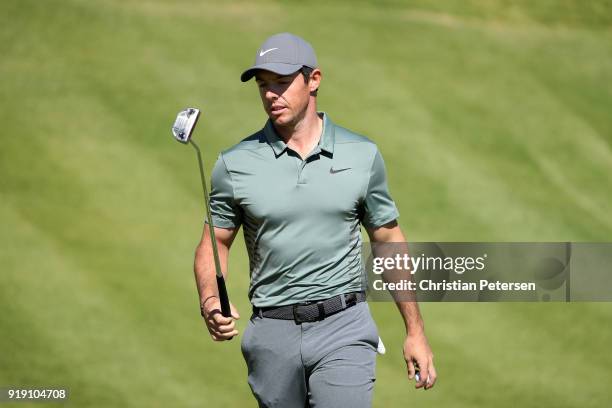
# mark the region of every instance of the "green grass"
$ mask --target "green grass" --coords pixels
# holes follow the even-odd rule
[[[177,110],[193,104],[205,110],[198,134],[206,147],[205,162],[210,167],[219,152],[262,126],[265,119],[254,84],[240,84],[238,77],[263,39],[274,32],[293,31],[314,44],[324,73],[319,104],[336,122],[373,138],[384,154],[404,233],[413,241],[610,241],[612,234],[612,6],[610,1],[458,1],[308,2],[32,1],[10,1],[0,4],[0,119],[3,124],[0,158],[0,385],[62,385],[71,388],[71,406],[200,406],[233,407],[254,406],[237,340],[221,344],[211,342],[198,316],[196,292],[191,270],[193,252],[202,228],[203,211],[194,152],[172,141],[168,131]],[[446,304],[421,305],[441,378],[434,391],[416,393],[407,381],[401,356],[402,324],[392,304],[371,305],[389,354],[379,358],[375,406],[464,407],[599,407],[611,400],[612,360],[608,351],[612,306],[605,304]],[[229,290],[243,316],[241,330],[248,315],[248,268],[241,238],[231,256]]]

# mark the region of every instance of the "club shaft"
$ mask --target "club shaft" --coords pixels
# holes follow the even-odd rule
[[[219,297],[223,316],[227,317],[231,317],[231,311],[229,305],[229,300],[221,267],[214,227],[209,200],[208,190],[206,184],[206,180],[203,163],[200,150],[196,143],[190,138],[190,143],[196,151],[199,167],[201,180],[205,203],[207,220],[212,247]]]
[[[204,168],[200,150],[196,143],[192,140],[190,140],[191,145],[195,148],[198,160],[202,186],[204,197],[206,209],[206,213],[210,236],[212,244],[216,275],[219,276],[223,276],[222,274],[220,262],[217,245],[212,218],[210,206],[207,186],[206,185]]]

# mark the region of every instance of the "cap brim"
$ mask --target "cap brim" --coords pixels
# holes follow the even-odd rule
[[[269,71],[275,73],[279,75],[289,75],[294,73],[301,69],[302,65],[291,64],[281,63],[265,63],[263,64],[255,65],[243,72],[240,78],[242,82],[247,82],[255,75],[257,70],[264,70]]]

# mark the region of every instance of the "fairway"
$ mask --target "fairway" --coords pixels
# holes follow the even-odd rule
[[[318,104],[337,123],[375,140],[385,159],[391,192],[399,209],[401,227],[409,241],[612,241],[612,2],[607,0],[519,1],[394,1],[234,2],[137,0],[4,0],[0,5],[0,119],[3,125],[0,158],[0,387],[54,386],[70,388],[69,407],[255,407],[238,339],[213,344],[201,319],[192,269],[194,250],[202,231],[205,210],[194,150],[173,141],[169,130],[179,109],[194,105],[203,111],[194,137],[199,140],[208,175],[219,152],[261,128],[266,120],[255,84],[238,80],[262,40],[274,32],[291,31],[308,39],[315,47],[323,74]],[[403,324],[393,304],[370,303],[388,354],[378,357],[374,407],[603,407],[612,400],[611,303],[428,303],[421,306],[440,379],[431,391],[413,390],[402,358]],[[230,258],[228,291],[242,318],[237,324],[242,333],[251,312],[248,300],[248,259],[240,232]]]

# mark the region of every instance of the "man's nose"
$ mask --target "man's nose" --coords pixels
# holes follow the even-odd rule
[[[265,98],[268,100],[273,101],[277,99],[278,99],[279,94],[278,93],[274,88],[268,88],[265,93]]]
[[[282,95],[285,90],[284,86],[280,84],[272,83],[267,85],[266,92],[266,97],[269,99],[275,99]]]

